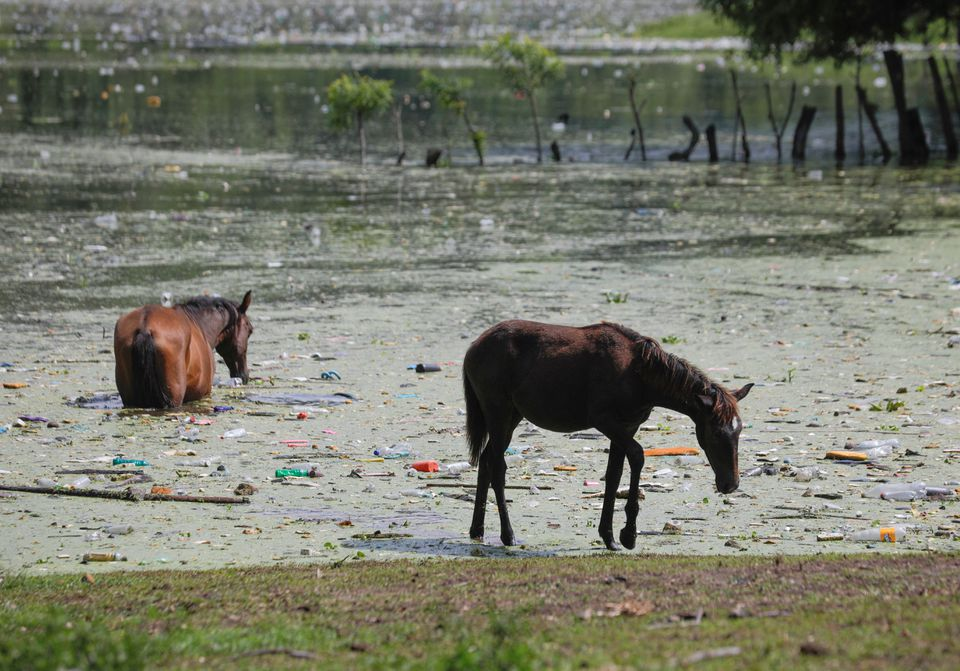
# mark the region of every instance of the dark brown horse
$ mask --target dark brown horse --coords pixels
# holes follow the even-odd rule
[[[504,455],[516,427],[523,418],[545,429],[567,433],[594,427],[611,440],[599,534],[609,550],[620,549],[613,537],[613,508],[625,458],[629,461],[631,473],[626,513],[627,521],[620,534],[620,542],[629,549],[635,546],[639,475],[644,463],[643,449],[633,437],[656,405],[686,414],[695,422],[697,439],[715,473],[717,490],[726,494],[739,486],[737,450],[741,426],[737,401],[748,395],[751,383],[734,392],[725,389],[689,363],[664,351],[657,341],[619,325],[604,323],[578,328],[516,320],[503,322],[485,331],[469,348],[464,359],[464,386],[467,414],[467,435],[472,462],[479,467],[474,513],[470,533],[471,538],[482,541],[488,488],[492,483],[500,517],[502,542],[507,546],[515,543],[504,496],[506,465]]]
[[[250,379],[246,359],[247,343],[253,328],[246,314],[251,301],[249,290],[239,304],[222,298],[198,297],[169,308],[158,305],[146,305],[124,315],[116,322],[114,340],[117,387],[125,407],[168,408],[201,398],[210,393],[215,367],[213,348],[224,358],[232,377],[240,377],[245,384]]]

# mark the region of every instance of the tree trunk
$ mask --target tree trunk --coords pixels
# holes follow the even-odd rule
[[[796,127],[793,141],[792,152],[792,158],[796,161],[801,161],[805,160],[805,151],[808,133],[816,113],[816,107],[804,105],[801,110],[801,114]]]
[[[397,155],[397,165],[401,166],[405,157],[404,139],[402,125],[402,113],[403,107],[402,100],[395,105],[394,112],[398,144]]]
[[[476,154],[477,153],[479,165],[482,167],[484,164],[484,159],[482,147],[479,141],[479,136],[470,121],[466,109],[464,109],[463,114],[464,121],[471,138]]]
[[[668,158],[671,161],[688,161],[692,152],[698,143],[700,138],[700,132],[692,120],[689,116],[684,116],[682,120],[685,125],[691,133],[691,137],[688,146],[685,150],[671,153]]]
[[[624,157],[624,162],[628,161],[631,154],[636,144],[636,129],[632,128],[630,133],[631,137],[630,145],[629,145]]]
[[[859,93],[861,87],[860,80],[862,61],[862,56],[858,52],[855,85],[855,89],[858,93],[857,98],[858,134],[858,150],[859,164],[862,165],[865,163],[865,150],[863,126],[863,101]]]
[[[926,145],[922,124],[918,114],[911,114],[907,107],[905,92],[903,60],[902,55],[894,49],[889,49],[884,52],[884,58],[891,84],[898,116],[898,139],[901,163],[908,164],[921,164],[927,161],[929,152]]]
[[[558,141],[555,139],[551,142],[550,146],[553,162],[561,162],[562,158]]]
[[[730,72],[735,96],[736,104],[737,125],[741,131],[741,143],[745,162],[749,162],[750,156],[750,151],[747,138],[747,131],[745,121],[742,110],[741,98],[740,97],[737,78],[735,70],[731,69]],[[735,160],[737,136],[735,131],[734,138],[734,160]]]
[[[958,123],[960,123],[960,94],[959,96],[956,82],[954,78],[952,68],[944,55],[943,61],[950,86],[955,110],[957,115]]]
[[[863,88],[858,86],[857,91],[858,99],[866,115],[877,140],[880,145],[884,163],[888,162],[892,156],[892,152],[883,135],[876,117],[877,106],[869,102],[866,96],[866,92]]]
[[[635,94],[636,80],[631,78],[629,82],[629,97],[635,125],[635,128],[640,147],[642,161],[646,161],[646,157],[644,137],[639,113],[646,103],[645,99],[638,108],[635,99]],[[629,156],[629,150],[627,155]]]
[[[768,115],[775,137],[778,163],[782,157],[782,137],[790,118],[794,104],[796,95],[796,82],[791,82],[791,90],[787,110],[782,123],[778,126],[774,116],[771,89],[770,84],[766,81],[764,85],[768,107]]]
[[[719,159],[716,138],[716,129],[714,124],[709,124],[705,130],[707,140],[709,156],[709,161],[712,163],[716,163]]]
[[[361,158],[361,166],[364,166],[366,161],[366,143],[362,112],[358,111],[357,114],[357,121]]]
[[[958,155],[958,147],[957,138],[954,131],[949,107],[936,60],[933,56],[929,56],[928,63],[930,68],[937,106],[941,121],[946,148],[947,160],[955,160]]]
[[[537,152],[537,164],[542,163],[542,149],[540,128],[537,108],[533,91],[526,91],[529,98],[535,133]]]
[[[843,102],[842,85],[837,85],[835,89],[836,138],[835,145],[835,158],[838,163],[842,163],[846,157],[845,146],[845,123]]]

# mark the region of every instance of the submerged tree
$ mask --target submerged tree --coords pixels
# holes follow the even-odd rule
[[[841,3],[834,0],[700,0],[704,7],[733,21],[750,41],[753,56],[780,55],[784,48],[795,47],[802,58],[822,59],[829,58],[838,63],[856,58],[867,45],[879,44],[892,45],[898,40],[924,33],[936,25],[957,26],[960,21],[960,3],[955,0],[847,0]],[[907,106],[904,83],[902,55],[893,47],[888,47],[884,54],[899,121],[900,160],[910,163],[926,161],[928,152],[918,111]]]
[[[536,99],[536,92],[549,81],[561,75],[563,70],[561,62],[552,51],[529,37],[518,39],[508,32],[502,36],[494,43],[486,46],[483,51],[485,57],[499,69],[506,82],[520,97],[524,97],[529,101],[534,125],[537,150],[537,163],[542,162],[542,146]]]
[[[392,102],[392,81],[375,79],[364,75],[351,75],[343,74],[327,87],[327,95],[330,107],[330,125],[336,129],[341,130],[349,129],[355,118],[357,127],[361,156],[361,165],[366,163],[366,142],[364,122],[365,118],[388,109]]]
[[[478,157],[479,165],[484,166],[484,153],[486,141],[486,133],[482,130],[476,129],[471,123],[468,111],[468,107],[464,92],[472,86],[472,82],[468,79],[452,78],[441,78],[435,75],[428,70],[421,70],[421,88],[430,95],[434,96],[442,107],[451,111],[463,119]]]

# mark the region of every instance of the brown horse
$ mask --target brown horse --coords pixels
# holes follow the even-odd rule
[[[245,384],[250,379],[246,359],[247,343],[253,328],[246,314],[252,299],[249,290],[239,304],[222,298],[197,297],[169,308],[158,305],[147,305],[120,316],[115,327],[114,342],[117,387],[125,407],[164,408],[177,407],[187,402],[199,399],[210,393],[215,367],[213,348],[224,358],[232,377],[240,377]]]
[[[497,501],[503,545],[514,545],[515,537],[508,517],[504,492],[506,466],[504,455],[516,427],[523,418],[545,429],[567,433],[594,427],[611,440],[599,534],[609,550],[621,549],[613,539],[613,508],[625,458],[629,461],[631,473],[626,513],[628,521],[620,534],[620,542],[629,549],[635,546],[639,475],[644,463],[643,449],[633,437],[656,405],[686,414],[695,422],[697,439],[715,473],[717,490],[726,494],[739,486],[737,450],[741,424],[737,402],[746,396],[753,384],[730,392],[684,360],[664,351],[657,341],[619,325],[604,323],[579,328],[516,320],[499,323],[482,334],[466,351],[463,368],[467,416],[467,436],[472,463],[479,466],[474,514],[469,536],[482,541],[488,487],[492,484]]]

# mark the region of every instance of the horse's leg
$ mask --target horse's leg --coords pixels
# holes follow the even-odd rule
[[[610,450],[605,476],[605,486],[603,504],[599,526],[599,535],[609,550],[614,551],[622,549],[614,540],[613,533],[613,517],[616,495],[621,477],[625,454],[616,442],[611,441]]]
[[[479,460],[474,512],[470,530],[470,538],[476,541],[483,541],[484,522],[487,499],[490,482],[490,473],[486,457],[484,453]],[[487,448],[489,451],[489,444]]]
[[[636,520],[639,510],[639,478],[644,462],[643,449],[633,437],[638,427],[627,427],[611,422],[597,425],[598,429],[611,440],[611,450],[608,462],[608,475],[605,489],[604,508],[601,519],[601,536],[606,543],[607,539],[603,537],[605,519],[603,515],[609,515],[608,527],[612,543],[612,517],[614,501],[621,474],[624,457],[629,461],[631,473],[626,510],[627,521],[620,533],[621,544],[629,550],[636,546]],[[611,486],[610,479],[610,470],[613,466],[617,469],[614,473],[615,477],[615,484]],[[611,544],[607,543],[608,548],[612,549]]]
[[[626,457],[630,465],[630,480],[627,503],[625,508],[626,516],[626,522],[620,533],[621,544],[628,549],[635,548],[637,534],[636,527],[636,522],[639,510],[639,479],[644,463],[644,457],[642,447],[632,438],[624,451]]]
[[[506,471],[505,452],[512,438],[512,433],[523,417],[514,410],[508,422],[490,432],[490,441],[484,456],[489,460],[488,465],[490,479],[497,503],[501,529],[500,537],[504,546],[511,546],[515,544],[515,536],[508,515],[505,492],[505,481]]]

